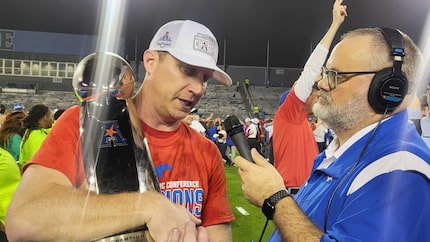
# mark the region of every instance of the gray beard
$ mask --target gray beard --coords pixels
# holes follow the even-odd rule
[[[367,95],[366,93],[358,95],[352,98],[344,104],[333,105],[331,96],[328,92],[321,91],[321,96],[325,98],[327,103],[323,104],[318,101],[313,107],[313,111],[315,115],[319,118],[330,128],[337,132],[341,131],[348,130],[354,127],[359,123],[366,119],[367,108]]]

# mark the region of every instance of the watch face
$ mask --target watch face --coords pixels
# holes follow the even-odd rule
[[[266,218],[270,220],[273,219],[274,212],[275,210],[275,206],[271,204],[271,203],[270,199],[266,199],[263,204],[262,209],[263,214],[267,217]]]
[[[277,192],[270,197],[264,200],[264,202],[262,206],[262,210],[263,214],[268,218],[266,219],[272,220],[274,215],[275,210],[275,206],[278,201],[287,196],[291,196],[290,195],[287,190],[281,190]]]

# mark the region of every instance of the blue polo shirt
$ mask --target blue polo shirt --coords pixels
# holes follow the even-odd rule
[[[416,131],[414,126],[407,121],[407,113],[404,111],[382,122],[372,137],[376,124],[367,127],[355,134],[343,145],[339,148],[336,140],[322,153],[316,159],[311,175],[296,195],[295,200],[307,216],[323,231],[326,222],[326,231],[320,241],[430,241],[430,151]],[[280,241],[279,232],[275,230],[269,241]],[[359,156],[367,142],[369,143],[362,156]]]

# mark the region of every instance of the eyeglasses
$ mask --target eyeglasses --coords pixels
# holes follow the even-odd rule
[[[324,65],[322,68],[321,74],[321,78],[320,81],[324,79],[324,78],[328,78],[327,79],[330,90],[332,90],[336,88],[338,84],[346,81],[353,77],[353,76],[367,74],[373,74],[377,73],[376,71],[372,71],[352,72],[339,72],[332,70],[327,69]],[[338,82],[338,75],[346,75],[348,74],[352,75],[345,79],[340,82]]]

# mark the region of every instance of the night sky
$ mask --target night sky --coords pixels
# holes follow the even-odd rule
[[[270,43],[269,66],[294,68],[302,67],[309,54],[321,38],[331,21],[332,0],[217,0],[213,1],[205,0],[117,0],[127,3],[124,33],[120,33],[126,38],[127,57],[131,60],[140,59],[142,53],[147,47],[155,31],[163,24],[174,19],[192,19],[209,27],[213,32],[218,40],[220,48],[218,64],[249,66],[266,66],[266,56],[268,40]],[[12,0],[2,2],[0,10],[0,28],[7,29],[94,35],[98,32],[98,21],[101,5],[101,0]],[[398,28],[409,35],[419,44],[422,33],[430,8],[430,0],[348,0],[343,3],[348,5],[348,16],[340,31],[342,33],[355,28],[376,26]],[[224,42],[226,52],[224,64]]]

